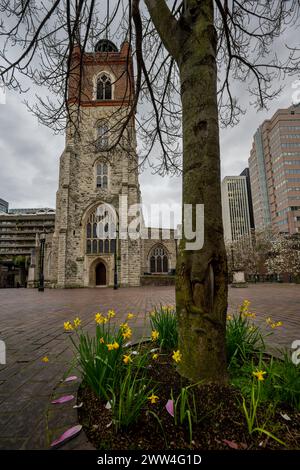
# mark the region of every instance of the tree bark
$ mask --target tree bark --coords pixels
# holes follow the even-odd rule
[[[204,245],[202,249],[190,251],[185,249],[184,227],[177,262],[176,291],[176,306],[179,324],[179,348],[182,354],[182,360],[178,366],[179,373],[193,381],[202,380],[221,383],[226,382],[227,376],[225,332],[226,328],[227,296],[227,262],[223,234],[220,177],[220,158],[217,95],[217,80],[216,51],[217,39],[214,24],[213,0],[186,0],[186,9],[182,17],[177,23],[177,31],[172,23],[174,41],[171,46],[177,50],[172,52],[180,71],[183,123],[183,204],[192,204],[195,213],[196,204],[204,204]],[[155,0],[145,0],[154,23],[166,47],[169,41],[169,29],[161,14],[158,20],[153,13]],[[176,47],[176,42],[180,42],[180,48]]]

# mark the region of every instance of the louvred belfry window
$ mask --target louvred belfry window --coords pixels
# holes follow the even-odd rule
[[[103,73],[98,77],[97,82],[97,88],[96,99],[99,100],[111,100],[112,98],[112,86],[111,79],[107,74]]]
[[[96,166],[96,184],[97,188],[106,189],[108,188],[108,164],[104,163],[97,163]]]

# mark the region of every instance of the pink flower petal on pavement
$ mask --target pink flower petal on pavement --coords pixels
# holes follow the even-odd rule
[[[169,399],[166,405],[166,409],[171,416],[174,417],[174,404],[173,400]]]
[[[70,376],[68,377],[63,381],[68,382],[73,381],[78,379],[78,377],[76,376]]]
[[[79,434],[82,428],[82,425],[78,425],[74,426],[65,431],[59,438],[55,440],[51,443],[51,447],[56,447],[61,445],[72,438],[73,438]]]
[[[74,399],[74,395],[66,395],[52,401],[51,403],[54,404],[60,404],[65,403]]]
[[[236,449],[240,448],[239,447],[237,443],[236,442],[224,439],[223,438],[223,442],[231,448]]]

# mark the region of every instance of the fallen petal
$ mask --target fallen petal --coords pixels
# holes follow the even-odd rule
[[[231,448],[236,449],[240,448],[239,447],[237,443],[233,441],[228,441],[230,440],[223,439],[223,442]]]
[[[70,401],[74,399],[74,395],[66,395],[52,401],[51,403],[54,404],[60,404]]]
[[[81,404],[75,405],[73,406],[74,410],[76,408],[81,408],[83,406],[83,402],[79,403]]]
[[[286,414],[281,413],[279,414],[283,417],[282,418],[288,421],[291,421],[291,418]]]
[[[108,428],[112,425],[112,421],[106,425],[106,428]]]
[[[174,404],[173,400],[169,399],[166,405],[166,409],[171,416],[174,417]]]
[[[70,376],[68,377],[63,381],[68,382],[73,381],[78,379],[78,377],[76,376]]]
[[[63,444],[67,441],[73,438],[79,434],[82,428],[82,425],[77,425],[70,428],[66,431],[57,439],[52,442],[50,446],[53,448],[53,447],[57,447]]]
[[[111,409],[111,405],[110,401],[108,401],[105,406],[106,409]]]

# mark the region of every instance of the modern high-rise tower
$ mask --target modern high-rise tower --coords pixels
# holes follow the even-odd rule
[[[223,179],[221,187],[222,195],[222,211],[224,231],[224,238],[226,243],[236,242],[237,241],[243,239],[251,240],[251,231],[247,185],[246,176],[228,176]]]
[[[279,109],[271,119],[264,121],[255,134],[249,160],[249,166],[252,196],[255,228],[264,228],[271,224],[282,233],[291,234],[299,232],[300,226],[300,105],[294,105],[286,109]]]

